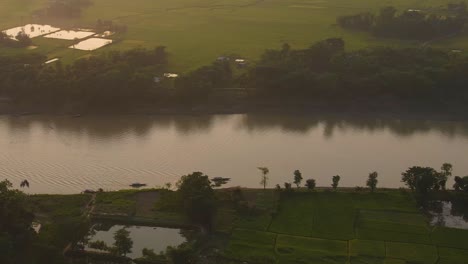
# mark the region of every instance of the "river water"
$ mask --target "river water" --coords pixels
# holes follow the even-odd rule
[[[195,171],[201,171],[212,177],[228,177],[232,179],[228,186],[260,187],[260,174],[256,167],[265,166],[270,169],[269,186],[292,181],[294,169],[300,169],[304,178],[315,178],[318,186],[330,186],[332,175],[341,175],[340,185],[349,187],[364,186],[368,173],[372,171],[379,171],[379,187],[401,187],[400,173],[412,165],[431,166],[438,169],[444,161],[454,164],[454,175],[468,175],[468,122],[459,122],[382,120],[365,118],[351,119],[289,115],[208,115],[203,116],[140,116],[90,117],[42,116],[0,117],[0,179],[7,178],[17,187],[22,180],[27,179],[30,184],[29,193],[76,193],[88,189],[114,190],[126,188],[133,182],[147,183],[149,187],[176,182],[180,176]],[[454,180],[450,180],[447,186],[452,186]]]

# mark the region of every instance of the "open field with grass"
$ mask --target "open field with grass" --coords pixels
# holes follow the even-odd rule
[[[375,11],[384,6],[391,5],[400,10],[411,9],[424,9],[446,5],[450,0],[407,1],[399,0],[378,1],[360,0],[183,0],[136,0],[132,1],[122,0],[93,0],[93,5],[85,9],[81,17],[76,19],[38,21],[33,19],[30,14],[46,4],[47,0],[0,0],[0,26],[2,30],[32,22],[47,23],[63,27],[92,27],[98,19],[108,20],[127,25],[129,30],[113,45],[91,52],[70,50],[67,42],[52,40],[45,41],[43,37],[35,38],[34,43],[38,45],[37,51],[47,54],[49,58],[60,57],[66,63],[93,53],[103,52],[114,49],[128,49],[138,47],[146,47],[150,48],[160,45],[167,46],[171,56],[171,69],[178,72],[185,72],[209,63],[224,54],[238,54],[253,60],[257,59],[265,49],[278,47],[287,42],[295,48],[303,48],[316,41],[331,37],[342,37],[346,42],[348,49],[355,49],[369,46],[382,45],[401,46],[422,45],[418,42],[383,39],[377,39],[365,33],[345,31],[334,24],[338,15],[352,14],[364,11]],[[435,46],[450,49],[468,49],[468,36],[460,36],[454,38],[430,44]],[[0,48],[0,54],[22,52],[17,49],[7,48]]]
[[[465,263],[468,258],[468,230],[429,226],[429,220],[418,208],[410,192],[394,190],[375,193],[361,192],[335,192],[322,190],[317,192],[304,192],[282,193],[277,201],[278,207],[275,213],[262,210],[253,221],[251,215],[240,214],[237,221],[232,226],[230,243],[226,250],[226,257],[250,263],[295,263],[320,264],[324,263],[357,264],[394,264],[417,263],[421,264],[450,263]]]

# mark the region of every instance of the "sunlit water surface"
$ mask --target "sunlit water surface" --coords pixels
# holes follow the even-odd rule
[[[330,186],[332,175],[341,174],[340,186],[364,186],[368,173],[375,170],[379,172],[379,186],[400,187],[401,172],[411,165],[432,166],[438,169],[443,162],[451,162],[454,166],[454,175],[468,175],[468,123],[460,122],[407,121],[391,120],[322,118],[290,115],[211,115],[207,116],[141,116],[85,117],[80,118],[49,116],[0,117],[0,178],[8,178],[17,187],[22,180],[27,179],[30,184],[29,193],[74,193],[89,189],[113,190],[127,188],[133,182],[147,183],[149,187],[176,182],[180,176],[195,171],[201,171],[212,177],[219,176],[233,178],[228,186],[260,187],[260,176],[257,166],[266,166],[270,168],[269,187],[292,181],[294,169],[300,169],[305,179],[315,177],[318,186]],[[454,184],[452,178],[447,186]]]

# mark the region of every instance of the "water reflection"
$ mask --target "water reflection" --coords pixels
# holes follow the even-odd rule
[[[465,159],[468,148],[468,123],[458,122],[421,121],[359,118],[347,119],[329,116],[251,114],[247,115],[115,116],[87,116],[76,118],[65,116],[40,116],[0,117],[0,146],[4,151],[0,153],[0,178],[9,178],[16,186],[26,178],[31,184],[30,193],[69,193],[101,188],[108,190],[127,188],[133,182],[142,182],[151,187],[177,181],[180,176],[195,171],[202,171],[211,176],[232,178],[230,184],[251,187],[258,187],[257,166],[266,166],[270,168],[270,181],[272,185],[290,180],[292,171],[299,169],[308,177],[316,179],[318,186],[330,186],[330,176],[338,174],[342,176],[341,186],[355,187],[363,185],[369,171],[377,170],[379,174],[379,185],[387,187],[401,187],[400,173],[409,166],[417,165],[439,167],[444,162],[451,162],[455,167],[454,174],[465,175],[468,171],[468,164]]]
[[[428,211],[431,216],[431,225],[450,227],[455,228],[468,229],[468,208],[465,201],[453,200],[455,201],[434,201],[430,202],[428,207]]]
[[[131,251],[127,256],[134,258],[142,257],[142,250],[145,248],[152,250],[156,253],[164,252],[168,246],[176,247],[188,240],[184,235],[194,231],[186,231],[179,229],[158,227],[140,226],[130,226],[106,224],[96,224],[91,231],[89,237],[86,239],[86,243],[99,241],[104,241],[108,246],[112,246],[115,241],[114,236],[116,231],[123,228],[130,232],[129,236],[133,243]]]
[[[138,136],[145,136],[153,129],[163,129],[174,128],[178,134],[185,135],[204,133],[211,131],[213,127],[225,122],[234,123],[236,130],[254,132],[269,130],[279,130],[284,132],[302,134],[307,133],[322,126],[324,138],[331,138],[338,132],[344,133],[349,132],[359,132],[378,133],[386,130],[400,137],[408,137],[435,132],[451,139],[459,137],[468,138],[468,122],[453,122],[418,120],[351,118],[346,119],[334,117],[316,117],[308,115],[282,115],[260,114],[246,114],[244,115],[180,115],[174,116],[170,115],[150,116],[94,116],[75,118],[60,116],[39,116],[5,117],[0,118],[0,125],[4,124],[11,133],[27,133],[35,124],[46,130],[55,130],[60,133],[81,135],[83,134],[103,140],[107,138],[111,139],[129,133]]]

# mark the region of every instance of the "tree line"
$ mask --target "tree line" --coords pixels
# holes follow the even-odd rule
[[[92,4],[91,0],[52,0],[48,2],[46,7],[38,10],[33,13],[33,15],[48,19],[53,18],[63,18],[67,19],[80,17],[83,9],[91,5]]]
[[[346,29],[364,31],[372,33],[375,37],[380,37],[421,40],[428,40],[448,36],[459,33],[465,30],[468,17],[466,5],[464,2],[449,4],[445,10],[441,10],[437,13],[413,9],[409,9],[402,12],[398,13],[397,9],[391,6],[381,8],[378,14],[374,14],[370,12],[365,12],[351,15],[339,16],[336,23],[341,27]]]
[[[443,163],[439,171],[430,167],[413,166],[401,173],[402,176],[401,181],[412,190],[422,194],[426,194],[430,191],[446,190],[446,185],[447,181],[452,175],[453,169],[453,165],[449,163]],[[454,190],[468,192],[468,176],[455,176],[454,179],[455,182],[453,186]],[[373,192],[377,189],[378,179],[378,172],[374,171],[369,174],[365,185]],[[261,173],[261,179],[260,183],[265,190],[268,182],[268,175],[270,171],[267,167],[258,167],[258,169]],[[293,173],[293,182],[299,189],[304,179],[300,170],[295,170]],[[305,187],[309,190],[314,190],[316,186],[316,180],[312,178],[305,181]],[[331,187],[336,191],[342,176],[336,175],[332,177],[332,182]],[[284,190],[288,191],[292,191],[292,182],[284,182]],[[282,186],[276,183],[276,190],[282,190]]]
[[[8,56],[0,56],[0,96],[10,98],[16,106],[62,111],[66,110],[78,112],[99,109],[125,110],[145,106],[156,108],[160,107],[225,106],[225,100],[236,97],[228,93],[219,95],[226,88],[241,87],[246,93],[241,102],[255,107],[270,106],[281,108],[322,108],[337,111],[349,110],[390,112],[395,111],[407,112],[462,113],[467,109],[468,97],[468,57],[461,54],[429,48],[398,48],[380,47],[349,51],[345,51],[345,42],[339,38],[330,38],[316,43],[305,49],[292,49],[287,43],[277,50],[267,50],[257,62],[242,70],[236,70],[232,62],[218,60],[208,65],[182,75],[173,81],[166,79],[157,84],[154,79],[163,75],[168,69],[168,54],[163,46],[152,49],[135,49],[121,52],[113,51],[77,60],[71,64],[64,65],[59,62],[53,65],[44,65],[45,57],[35,54]]]

